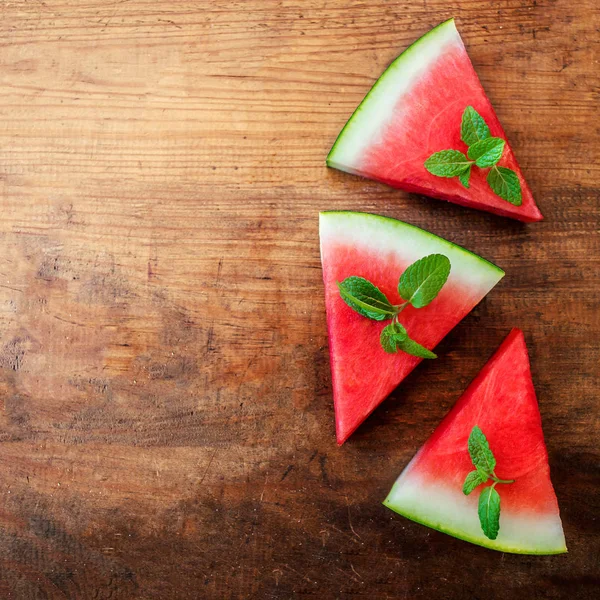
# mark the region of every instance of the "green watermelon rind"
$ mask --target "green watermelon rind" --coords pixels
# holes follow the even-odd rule
[[[566,548],[554,551],[550,550],[546,550],[537,552],[534,550],[525,550],[496,543],[490,539],[489,544],[456,530],[445,527],[441,524],[413,514],[394,505],[386,499],[382,504],[396,513],[410,520],[419,524],[456,538],[488,549],[515,554],[528,555],[555,555],[564,554],[568,552]]]
[[[392,62],[375,83],[352,114],[337,137],[326,159],[327,166],[336,168],[334,156],[343,143],[343,138],[374,94],[377,88],[381,85],[387,77],[392,76],[394,71],[406,61],[411,59],[412,54],[419,50],[419,46],[435,37],[441,33],[445,33],[446,26],[454,26],[454,17],[441,23],[414,42]]]
[[[418,227],[396,219],[366,212],[346,211],[323,211],[319,214],[324,217],[337,215],[347,217],[356,217],[373,220],[397,227],[398,230],[409,229],[425,237],[435,240],[436,242],[463,253],[469,257],[477,259],[481,264],[497,274],[502,278],[506,274],[503,270],[494,264],[478,255],[456,244],[429,232]]]

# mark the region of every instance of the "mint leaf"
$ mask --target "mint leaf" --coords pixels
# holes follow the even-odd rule
[[[447,280],[451,269],[451,265],[449,260],[446,256],[439,254],[433,254],[422,258],[411,265],[403,272],[400,278],[398,286],[398,291],[401,297],[416,308],[421,308],[427,306],[438,294]]]
[[[500,507],[500,497],[494,486],[500,484],[512,484],[515,480],[504,480],[497,477],[494,471],[496,462],[487,440],[481,429],[475,424],[470,434],[468,441],[468,447],[472,462],[476,466],[476,470],[468,474],[463,485],[463,494],[468,495],[479,485],[491,478],[494,483],[490,486],[483,489],[479,497],[478,512],[481,527],[485,536],[492,540],[496,539],[499,531]]]
[[[501,158],[507,143],[501,138],[491,137],[489,128],[485,121],[472,106],[467,106],[463,112],[461,124],[461,138],[469,147],[466,157],[461,151],[451,149],[438,152],[431,155],[424,163],[425,168],[433,175],[447,178],[458,177],[461,184],[468,189],[472,166],[474,164],[480,168],[491,168],[487,176],[487,181],[491,189],[501,198],[516,206],[520,206],[522,202],[522,194],[520,181],[518,175],[510,169],[496,166]]]
[[[381,332],[380,338],[380,342],[385,352],[392,354],[397,352],[397,346],[395,337],[392,325],[387,325]]]
[[[340,294],[345,303],[358,313],[368,318],[379,321],[390,319],[396,314],[396,310],[381,291],[369,281],[361,277],[352,276],[345,279],[342,283],[338,283]]]
[[[479,497],[478,512],[480,522],[484,535],[492,540],[496,539],[499,531],[500,505],[500,497],[493,485],[488,487],[484,488]]]
[[[388,353],[396,353],[398,349],[398,344],[404,341],[407,337],[406,329],[399,323],[392,323],[384,328],[381,333],[380,340],[383,349]]]
[[[475,467],[489,475],[493,474],[496,464],[496,460],[489,446],[487,439],[480,428],[475,424],[470,434],[468,441],[468,448],[471,459]]]
[[[480,466],[477,466],[476,469],[480,474],[481,478],[486,482],[489,477],[489,473],[484,469]]]
[[[509,168],[495,166],[488,172],[487,181],[491,189],[499,196],[503,199],[516,206],[520,206],[522,203],[521,185],[517,174]]]
[[[500,159],[504,150],[505,144],[505,140],[495,137],[489,137],[479,141],[470,146],[468,150],[468,157],[475,161],[476,166],[483,168],[494,166]]]
[[[475,488],[481,484],[486,482],[488,478],[486,474],[482,474],[480,471],[476,470],[468,474],[463,485],[463,493],[468,496]]]
[[[469,181],[471,173],[471,166],[469,166],[469,168],[458,176],[458,178],[460,182],[465,188],[469,189],[470,185],[469,186]]]
[[[427,306],[438,294],[448,278],[451,267],[449,259],[442,254],[432,254],[418,260],[407,268],[399,279],[398,289],[405,302],[397,306],[391,304],[385,295],[373,284],[364,278],[352,276],[337,284],[341,297],[346,304],[361,315],[377,321],[392,319],[392,323],[381,329],[380,342],[386,353],[396,353],[399,349],[415,357],[432,359],[437,357],[434,353],[410,338],[404,326],[397,321],[398,314],[411,303],[416,309]]]
[[[467,158],[462,152],[455,150],[444,150],[433,154],[425,161],[424,165],[427,170],[434,175],[441,177],[453,177],[459,175],[468,169],[472,163]]]
[[[467,146],[471,146],[477,142],[487,138],[490,136],[490,131],[485,121],[472,106],[467,106],[462,116],[461,131],[461,138]]]
[[[397,348],[409,354],[420,358],[429,359],[434,359],[438,356],[414,340],[407,336],[403,341],[397,341]]]
[[[394,332],[391,325],[386,325],[381,331],[381,335],[379,336],[379,340],[384,350],[389,354],[394,354],[398,351],[398,347],[396,345],[396,339],[394,336]]]

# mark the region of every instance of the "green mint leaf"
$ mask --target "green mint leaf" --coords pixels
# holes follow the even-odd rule
[[[499,196],[503,199],[516,206],[522,205],[522,197],[520,181],[516,173],[510,169],[503,167],[494,166],[489,172],[487,177],[487,181],[491,189]]]
[[[424,166],[431,174],[441,177],[449,178],[459,175],[468,169],[472,163],[467,158],[462,152],[455,150],[444,150],[433,154],[425,161]]]
[[[490,131],[485,121],[472,106],[467,106],[462,116],[461,131],[461,138],[467,146],[471,146],[477,142],[487,138],[490,136]]]
[[[365,317],[375,320],[380,321],[392,318],[396,314],[396,310],[381,291],[369,281],[361,277],[352,276],[337,284],[340,294],[345,303],[358,313]]]
[[[496,539],[499,531],[500,505],[500,497],[493,485],[483,489],[479,498],[478,511],[480,523],[485,536],[492,540]]]
[[[489,475],[491,475],[495,468],[496,464],[495,458],[489,446],[487,439],[480,428],[475,424],[470,434],[468,441],[468,450],[472,461],[475,467]]]
[[[407,268],[401,275],[398,286],[398,291],[401,297],[410,303],[416,308],[421,308],[426,306],[435,299],[447,280],[451,269],[451,265],[449,260],[446,256],[439,254],[432,254],[418,260]]]
[[[407,338],[408,334],[405,328],[402,324],[396,322],[391,325],[392,331],[393,329],[394,336],[397,342],[401,342]]]
[[[460,182],[465,188],[469,189],[470,185],[469,186],[469,181],[471,173],[471,166],[469,166],[469,168],[458,176],[458,178]]]
[[[434,359],[438,356],[414,340],[407,336],[404,340],[400,341],[397,340],[397,345],[398,349],[403,351],[413,356],[426,359]]]
[[[476,470],[468,474],[463,485],[463,493],[468,496],[475,488],[481,484],[486,482],[488,478],[486,474],[482,474],[480,471]]]
[[[384,328],[381,333],[380,340],[383,349],[388,353],[396,353],[398,349],[398,344],[404,341],[407,337],[406,329],[399,323],[392,323]]]
[[[505,140],[495,137],[489,137],[479,141],[470,146],[468,150],[468,157],[475,161],[476,166],[483,168],[492,167],[498,162],[502,155],[505,145]]]
[[[392,325],[387,325],[381,332],[380,338],[380,342],[385,352],[392,354],[397,352],[397,346],[393,330]]]
[[[484,482],[489,478],[489,474],[486,470],[479,466],[476,467],[476,468]]]
[[[401,341],[407,338],[408,336],[407,332],[404,326],[397,322],[392,324],[393,326],[396,338],[400,340]]]

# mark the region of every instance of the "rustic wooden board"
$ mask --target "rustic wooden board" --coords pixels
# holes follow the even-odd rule
[[[599,7],[597,0],[358,2],[339,0],[266,1],[14,0],[0,3],[0,398],[0,597],[23,599],[139,599],[442,598],[596,598],[600,581],[598,362],[600,327]],[[502,266],[508,274],[501,284],[439,347],[441,358],[420,367],[341,450],[335,444],[317,226],[319,209],[365,210],[402,218],[468,247]],[[385,66],[412,40],[454,14],[476,67],[509,135],[546,220],[529,226],[401,192],[324,168],[324,157],[343,123]],[[395,478],[513,325],[525,329],[570,554],[557,557],[519,557],[486,551],[414,524],[380,505]]]

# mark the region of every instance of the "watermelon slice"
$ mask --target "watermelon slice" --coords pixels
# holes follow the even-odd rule
[[[427,306],[418,310],[410,306],[402,312],[401,321],[415,341],[431,349],[494,287],[504,274],[499,268],[460,247],[418,228],[393,219],[364,213],[348,212],[322,212],[320,216],[320,238],[329,338],[333,391],[336,419],[337,442],[342,445],[366,418],[417,365],[421,359],[402,352],[387,354],[380,344],[380,332],[387,323],[370,320],[353,311],[341,298],[337,284],[350,276],[363,277],[374,283],[394,305],[401,302],[397,288],[400,275],[410,264],[427,255],[437,253],[445,255],[451,262],[450,276],[438,296]]]
[[[413,44],[391,64],[370,91],[342,130],[327,158],[328,166],[386,183],[394,187],[529,222],[538,221],[543,218],[524,179],[511,147],[507,142],[497,166],[511,169],[517,174],[521,189],[521,205],[515,206],[492,191],[486,179],[489,168],[473,168],[468,189],[456,177],[444,178],[433,175],[425,169],[424,163],[434,153],[448,149],[459,150],[466,154],[467,146],[461,139],[462,114],[468,106],[473,107],[486,122],[492,136],[506,140],[506,136],[474,69],[452,18],[451,19],[436,27]]]
[[[464,540],[496,550],[524,554],[555,554],[567,552],[557,501],[550,478],[548,460],[524,336],[520,330],[514,328],[497,351],[470,385],[467,390],[402,473],[384,502],[386,506],[410,519]],[[497,538],[492,540],[484,535],[478,517],[478,497],[485,484],[466,497],[461,489],[466,476],[473,468],[467,446],[469,435],[475,425],[479,426],[486,436],[497,463],[495,470],[499,478],[514,479],[514,483],[497,486],[501,501],[500,526]]]

